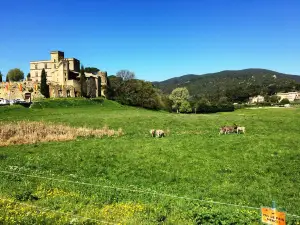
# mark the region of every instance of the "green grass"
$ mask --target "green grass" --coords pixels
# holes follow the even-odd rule
[[[298,137],[300,130],[300,108],[280,109],[244,109],[229,113],[221,113],[208,115],[192,114],[173,114],[118,105],[114,102],[105,100],[104,102],[87,104],[69,103],[68,107],[58,107],[62,103],[43,103],[41,107],[28,109],[19,107],[0,107],[0,120],[10,121],[23,120],[40,120],[67,124],[73,126],[86,126],[94,128],[102,128],[105,124],[114,129],[122,128],[125,133],[123,137],[98,139],[88,138],[65,142],[39,143],[31,145],[23,145],[0,148],[0,170],[17,172],[104,185],[135,188],[191,198],[204,199],[256,207],[269,206],[273,200],[290,214],[300,214],[300,141]],[[60,182],[0,173],[0,195],[12,199],[19,199],[28,192],[39,197],[33,204],[111,221],[117,221],[125,217],[115,212],[115,218],[106,218],[98,213],[87,214],[93,210],[100,209],[112,203],[133,202],[144,205],[145,211],[127,219],[128,224],[155,223],[162,221],[171,224],[208,224],[222,222],[242,224],[259,223],[259,210],[254,210],[209,204],[158,196],[76,184]],[[234,123],[246,126],[246,135],[218,135],[219,127],[226,124],[230,125]],[[152,128],[169,129],[170,133],[165,139],[150,138],[149,130]],[[55,188],[64,190],[64,194],[53,197],[45,197],[46,192]],[[289,224],[294,224],[295,219],[288,217]],[[65,193],[76,193],[75,197]],[[38,191],[41,186],[43,191]]]

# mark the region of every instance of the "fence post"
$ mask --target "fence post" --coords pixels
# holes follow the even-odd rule
[[[272,209],[275,210],[276,210],[276,202],[274,201],[272,201]]]

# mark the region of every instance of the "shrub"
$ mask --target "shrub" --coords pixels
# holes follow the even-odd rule
[[[225,112],[230,112],[235,110],[234,105],[231,103],[223,103],[211,104],[208,100],[204,99],[201,99],[196,105],[196,111],[199,113],[208,113]]]
[[[280,104],[289,104],[290,102],[287,98],[283,98],[280,102]]]

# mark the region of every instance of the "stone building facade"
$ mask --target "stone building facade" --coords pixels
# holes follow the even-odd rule
[[[60,51],[50,51],[50,60],[30,61],[30,80],[36,83],[41,83],[41,77],[42,69],[45,69],[47,80],[49,87],[50,97],[77,97],[81,96],[80,73],[80,61],[75,58],[64,58],[64,52]],[[107,84],[107,79],[106,72],[99,71],[96,75],[88,73],[85,73],[85,77],[88,79],[95,79],[96,87],[96,98],[101,94],[101,96],[105,96],[105,91]],[[101,85],[98,85],[98,80],[102,79],[101,80]],[[97,89],[101,88],[101,92]]]
[[[49,93],[50,97],[77,97],[81,96],[80,73],[80,60],[73,58],[64,58],[64,52],[60,51],[50,51],[50,60],[30,61],[30,78],[25,81],[21,82],[2,82],[0,86],[0,98],[9,99],[14,99],[18,98],[23,99],[30,94],[33,97],[30,99],[41,97],[40,90],[41,74],[43,69],[45,69],[47,80],[49,87]],[[95,97],[101,96],[105,96],[106,89],[107,85],[107,73],[100,70],[97,74],[85,73],[86,80],[94,79],[96,81],[92,83],[95,84],[96,93]],[[99,82],[101,78],[101,84]]]

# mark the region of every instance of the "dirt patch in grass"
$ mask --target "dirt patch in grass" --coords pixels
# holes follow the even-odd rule
[[[73,140],[79,137],[92,137],[115,136],[120,136],[124,134],[121,128],[117,130],[110,129],[106,126],[100,129],[93,129],[82,127],[77,128],[68,126],[61,124],[56,124],[41,122],[17,121],[19,122],[0,122],[0,146],[5,146],[19,144],[28,144],[40,142],[61,141]]]

